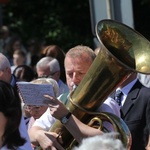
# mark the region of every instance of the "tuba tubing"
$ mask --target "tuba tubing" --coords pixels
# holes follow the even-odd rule
[[[140,72],[138,73],[149,74],[150,72],[150,62],[149,64],[150,56],[150,44],[148,40],[143,36],[139,33],[126,25],[113,20],[106,19],[99,22],[96,27],[96,34],[101,46],[101,49],[91,66],[79,85],[75,90],[71,92],[68,98],[68,102],[66,106],[70,112],[71,112],[80,120],[85,123],[87,123],[87,120],[90,121],[91,115],[104,101],[119,85],[124,82],[131,73]],[[106,113],[107,117],[104,114],[100,113],[98,114],[94,114],[100,118],[104,118],[101,116],[105,116],[105,118],[110,118],[111,123],[113,119],[119,130],[117,131],[121,134],[121,139],[125,147],[129,149],[132,141],[130,132],[127,126],[123,121],[123,120],[116,116],[111,114]],[[63,140],[63,147],[67,149],[71,149],[70,145],[72,144],[73,138],[69,132],[66,129],[60,122],[61,121],[56,121],[53,126],[50,130],[52,132],[60,132]]]

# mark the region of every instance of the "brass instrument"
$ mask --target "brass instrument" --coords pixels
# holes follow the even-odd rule
[[[85,76],[79,85],[74,91],[70,93],[69,100],[66,106],[69,110],[71,112],[80,120],[85,123],[93,127],[99,128],[102,130],[104,129],[102,123],[103,121],[108,120],[114,126],[114,130],[120,133],[119,137],[122,141],[126,148],[130,149],[131,141],[131,135],[129,130],[127,126],[122,119],[112,114],[106,113],[93,113],[104,101],[132,72],[138,72],[146,74],[150,74],[150,44],[148,40],[140,34],[131,28],[123,24],[113,20],[107,20],[103,20],[98,23],[96,27],[96,34],[99,41],[101,45],[101,49]],[[60,122],[61,121],[57,121],[49,131],[60,132],[64,143],[64,148],[71,149],[74,144],[74,140],[71,135]],[[97,125],[98,124],[101,126],[97,127]]]

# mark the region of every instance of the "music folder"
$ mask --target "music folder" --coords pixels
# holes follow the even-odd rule
[[[46,95],[54,96],[53,86],[50,84],[41,84],[26,82],[17,82],[18,91],[24,103],[28,105],[35,105],[39,106],[38,105],[42,106],[43,105],[48,105],[43,102],[43,101],[48,99],[47,98],[43,96]]]

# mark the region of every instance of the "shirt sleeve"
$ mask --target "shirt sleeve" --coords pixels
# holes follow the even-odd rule
[[[19,148],[23,150],[23,149],[26,150],[24,149],[28,150],[32,150],[31,145],[31,141],[30,143],[29,137],[27,131],[26,124],[25,126],[25,121],[23,117],[24,116],[22,116],[19,128],[20,133],[22,137],[26,139],[26,140],[25,144],[19,147]]]
[[[34,126],[38,126],[45,130],[45,131],[49,131],[52,126],[56,120],[50,113],[50,109],[48,108],[44,114],[38,119],[37,118],[33,125]]]
[[[120,117],[120,108],[116,101],[110,97],[109,96],[97,110],[99,112],[108,112],[116,115],[116,116]],[[103,121],[103,124],[106,129],[110,131],[114,131],[114,127],[113,126],[111,123],[107,121]]]
[[[108,97],[98,109],[97,111],[100,112],[107,112],[112,113],[118,116],[119,118],[120,116],[120,107],[115,100],[110,97]]]

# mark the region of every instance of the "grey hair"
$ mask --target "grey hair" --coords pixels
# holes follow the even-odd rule
[[[89,58],[93,61],[96,57],[96,55],[92,49],[90,47],[81,45],[78,45],[74,47],[69,50],[66,54],[66,56],[73,57],[71,58],[81,57],[85,52],[87,54]]]
[[[6,68],[10,68],[10,63],[6,56],[1,53],[0,54],[0,71],[2,71],[6,69]]]
[[[38,79],[34,79],[36,80],[31,81],[31,83],[40,84],[51,84],[53,86],[54,96],[57,97],[59,93],[59,88],[58,84],[54,79],[50,78],[40,78]]]
[[[74,147],[73,150],[88,150],[86,149],[93,150],[126,150],[128,149],[124,148],[123,144],[120,140],[115,138],[116,133],[112,132],[113,133],[105,133],[102,135],[98,135],[96,136],[83,139],[81,145],[80,143],[79,147]]]
[[[60,71],[60,66],[58,60],[52,57],[46,56],[48,57],[44,57],[38,61],[36,65],[36,69],[41,68],[46,66],[50,68],[50,72],[53,73],[58,72],[56,71]]]

